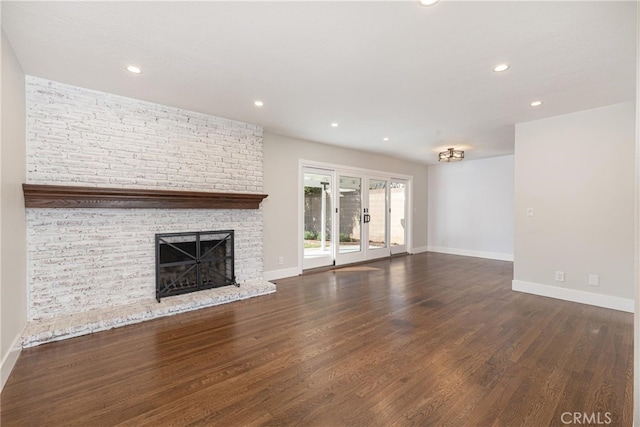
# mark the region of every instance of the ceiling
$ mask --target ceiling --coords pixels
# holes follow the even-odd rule
[[[513,154],[515,123],[632,100],[635,96],[636,62],[636,2],[582,2],[552,1],[522,2],[444,1],[427,8],[415,1],[359,2],[58,2],[2,1],[2,26],[26,74],[88,88],[256,124],[274,133],[410,159],[424,163],[436,163],[437,151],[452,147],[465,149],[467,160]],[[124,68],[131,63],[140,66],[143,72],[136,76]],[[510,69],[500,74],[492,70],[498,63],[509,63]],[[534,99],[545,102],[539,107],[528,106]],[[255,99],[265,102],[262,108],[254,106]]]

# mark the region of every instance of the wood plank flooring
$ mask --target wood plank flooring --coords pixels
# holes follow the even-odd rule
[[[512,263],[431,253],[425,253],[281,280],[275,294],[170,317],[24,350],[0,397],[1,426],[170,426],[244,426],[261,425],[284,426],[562,426],[564,421],[573,420],[573,412],[610,418],[614,427],[632,425],[632,359],[633,315],[616,311],[519,293],[511,291]]]

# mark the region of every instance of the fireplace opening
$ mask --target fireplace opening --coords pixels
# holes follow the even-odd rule
[[[230,230],[215,231],[156,234],[156,300],[160,302],[160,298],[208,289],[232,285],[239,286],[235,280],[234,261],[234,231]]]

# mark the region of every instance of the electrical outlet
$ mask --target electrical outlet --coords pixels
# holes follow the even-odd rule
[[[534,208],[527,208],[526,211],[526,215],[529,217],[533,217],[534,215]]]
[[[599,276],[595,274],[589,274],[588,279],[588,285],[593,286],[599,286]]]
[[[564,271],[556,271],[555,274],[555,280],[558,282],[564,282],[565,280],[565,275]]]
[[[283,265],[284,261],[283,255],[282,257],[281,255],[278,259],[278,263],[279,265]]]

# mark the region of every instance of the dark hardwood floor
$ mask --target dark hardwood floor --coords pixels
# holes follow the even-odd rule
[[[238,426],[252,425],[371,426],[563,426],[563,419],[572,421],[574,412],[611,420],[613,426],[632,425],[632,362],[633,314],[529,295],[511,291],[512,263],[428,253],[280,280],[276,294],[192,312],[24,350],[1,396],[1,426],[201,425]]]

